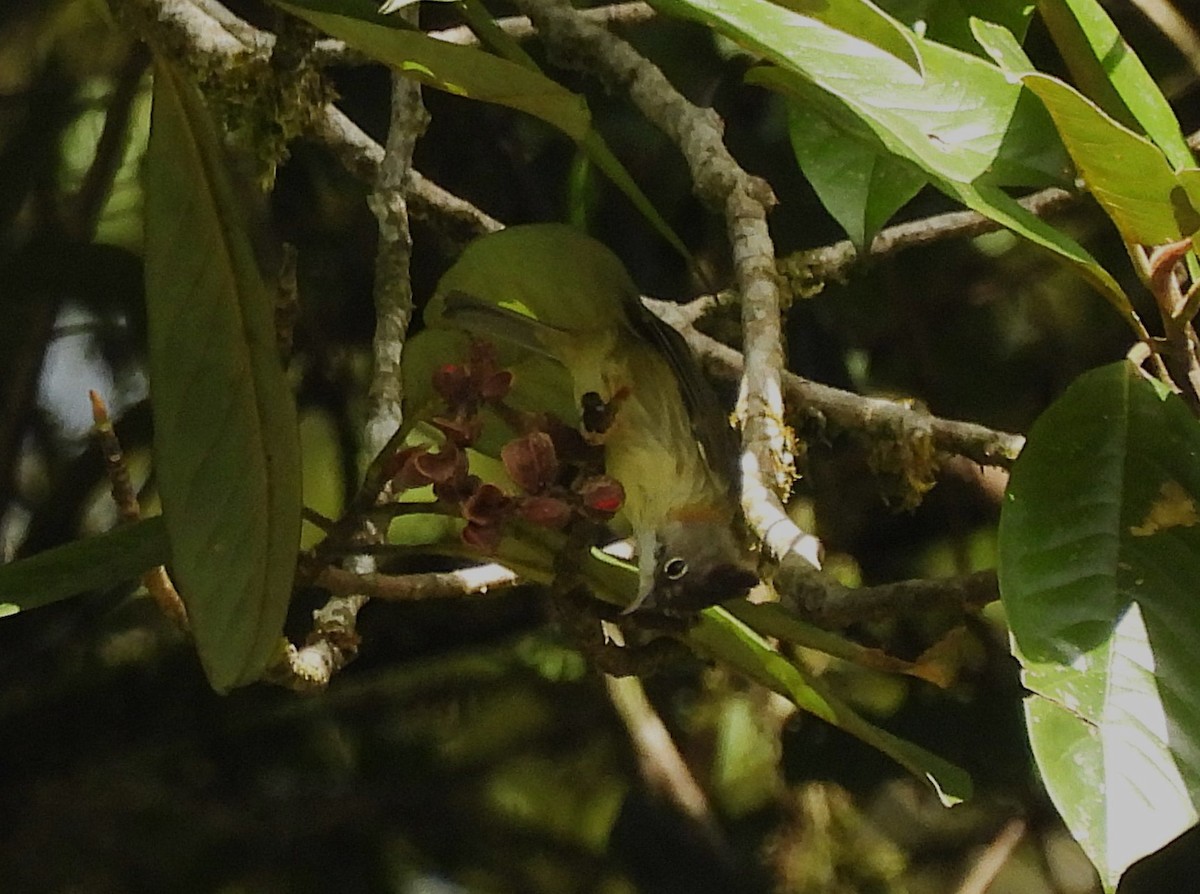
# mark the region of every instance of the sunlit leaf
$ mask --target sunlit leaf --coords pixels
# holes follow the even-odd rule
[[[1019,75],[1032,71],[1033,65],[1013,33],[1002,26],[984,19],[972,18],[970,22],[971,33],[976,41],[996,64],[1008,75]]]
[[[154,517],[60,546],[28,558],[0,565],[0,618],[90,591],[104,588],[135,579],[148,569],[165,563],[169,557],[169,543],[162,517]]]
[[[1046,24],[1079,89],[1111,117],[1127,127],[1142,131],[1163,151],[1173,168],[1190,167],[1194,161],[1172,109],[1155,82],[1097,0],[1037,0],[1038,12]]]
[[[1033,693],[1025,702],[1029,735],[1044,782],[1065,821],[1111,890],[1130,863],[1162,847],[1197,821],[1200,796],[1200,654],[1200,606],[1192,584],[1200,574],[1200,426],[1180,399],[1144,379],[1131,365],[1121,362],[1086,373],[1037,421],[1013,470],[1000,525],[999,582],[1024,685]]]
[[[861,0],[840,0],[832,3],[827,0],[779,0],[779,5],[799,13],[819,20],[832,27],[855,36],[898,58],[918,72],[922,69],[920,55],[911,33],[872,3]]]
[[[199,94],[168,61],[156,61],[153,112],[145,172],[145,252],[150,377],[155,425],[154,454],[165,523],[171,540],[173,578],[187,608],[198,652],[211,684],[220,691],[256,680],[277,648],[291,591],[300,529],[301,489],[296,411],[276,346],[272,298],[261,279],[243,223],[246,213],[229,178],[217,132]]]
[[[1028,74],[1022,80],[1046,104],[1075,163],[1088,188],[1112,220],[1128,243],[1154,246],[1189,237],[1200,228],[1200,195],[1193,199],[1188,190],[1190,182],[1176,177],[1162,151],[1147,139],[1125,128],[1068,85],[1046,75]]]
[[[752,71],[754,81],[810,102],[813,97],[804,85],[816,86],[836,102],[819,110],[845,131],[864,127],[890,152],[910,161],[931,175],[961,182],[1035,186],[1065,182],[1068,162],[1048,117],[1036,101],[988,61],[930,41],[918,41],[924,75],[870,43],[776,5],[752,0],[658,0],[656,5],[670,13],[701,21],[778,65],[775,72]]]
[[[687,642],[703,653],[726,664],[759,683],[786,697],[800,708],[840,728],[886,754],[932,787],[944,804],[951,805],[970,797],[972,790],[971,779],[963,770],[916,745],[872,725],[815,680],[810,678],[774,648],[756,631],[737,619],[724,608],[717,607],[705,610],[698,623],[688,632]]]

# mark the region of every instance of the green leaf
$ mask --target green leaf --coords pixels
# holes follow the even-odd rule
[[[1194,161],[1169,103],[1107,14],[1096,0],[1037,0],[1038,9],[1080,90],[1111,117],[1127,127],[1143,131],[1164,152],[1172,167],[1181,168],[1193,165]]]
[[[865,0],[839,0],[831,3],[826,0],[778,0],[779,5],[800,14],[820,20],[831,27],[855,36],[896,57],[919,73],[923,70],[918,49],[912,35],[896,21],[875,5]]]
[[[789,68],[753,69],[746,79],[792,96],[823,114],[843,132],[916,164],[941,191],[1066,260],[1096,287],[1140,334],[1141,329],[1126,295],[1114,278],[1072,239],[1031,214],[998,187],[999,183],[1020,181],[1021,161],[1012,176],[997,177],[1008,168],[1006,162],[1025,156],[1025,163],[1044,173],[1063,163],[1061,143],[1046,144],[1038,116],[1031,113],[1025,98],[1036,105],[1035,97],[1009,81],[998,67],[930,42],[923,43],[926,66],[925,84],[919,83],[883,58],[871,56],[871,48],[822,35],[819,23],[798,23],[783,40],[773,37],[769,23],[785,33],[783,13],[747,10],[740,3],[727,12],[684,4],[684,0],[661,0],[752,44],[778,40],[780,48],[772,57]],[[836,61],[839,54],[846,57],[840,73]],[[1008,116],[996,113],[1008,103]],[[788,52],[800,62],[788,64]],[[1043,123],[1053,129],[1048,115]],[[965,89],[973,81],[977,89]]]
[[[466,97],[502,105],[534,115],[562,131],[576,141],[582,141],[591,130],[590,113],[583,99],[540,73],[475,48],[451,44],[404,27],[397,19],[379,16],[370,0],[292,0],[288,2],[276,1],[278,5],[321,30],[402,73],[435,88]]]
[[[1026,702],[1026,715],[1033,751],[1049,793],[1110,891],[1132,862],[1158,849],[1196,822],[1200,791],[1200,651],[1200,606],[1193,583],[1200,578],[1200,463],[1200,426],[1180,399],[1145,379],[1128,363],[1118,363],[1085,373],[1036,423],[1012,471],[999,535],[999,583],[1024,684],[1033,693]]]
[[[789,103],[789,135],[798,164],[824,206],[841,226],[858,249],[864,251],[879,229],[926,184],[927,178],[911,165],[851,135],[839,131],[823,117],[796,103]]]
[[[586,101],[520,60],[529,59],[510,39],[514,59],[499,58],[473,47],[460,46],[441,41],[406,27],[402,21],[380,15],[369,0],[275,0],[277,4],[358,50],[432,87],[476,100],[498,104],[534,115],[569,136],[627,197],[653,228],[691,264],[692,258],[682,240],[678,237],[594,128]]]
[[[1088,188],[1111,218],[1127,243],[1155,246],[1189,237],[1200,228],[1200,193],[1193,199],[1188,188],[1194,181],[1178,179],[1161,150],[1147,139],[1122,126],[1081,94],[1057,79],[1038,74],[1028,74],[1022,80],[1045,104]]]
[[[704,610],[698,622],[687,634],[687,642],[699,651],[734,668],[749,678],[786,697],[800,708],[844,730],[886,754],[932,787],[944,804],[950,806],[970,797],[972,790],[971,778],[963,770],[916,745],[893,735],[869,723],[815,680],[810,678],[763,639],[761,635],[721,606]]]
[[[136,578],[149,569],[168,562],[169,542],[161,516],[116,528],[102,534],[69,543],[23,559],[0,566],[0,617],[39,607],[92,590],[102,589]]]
[[[981,179],[989,184],[1038,186],[1066,182],[1068,162],[1049,119],[1038,103],[990,62],[931,41],[917,41],[924,64],[924,78],[900,60],[869,43],[832,28],[822,22],[760,0],[657,0],[656,5],[668,12],[703,22],[780,66],[775,72],[753,71],[753,81],[793,94],[802,102],[814,100],[809,86],[815,86],[834,100],[820,109],[838,128],[853,133],[856,128],[868,130],[888,151],[917,165],[932,176],[968,183]]]
[[[221,691],[256,680],[277,648],[291,592],[300,529],[301,487],[296,410],[276,348],[272,298],[261,279],[244,226],[245,211],[230,180],[217,132],[200,95],[168,61],[156,59],[150,139],[146,157],[145,263],[150,375],[155,426],[154,451],[165,524],[171,540],[173,578],[187,609],[200,659],[212,685]]]

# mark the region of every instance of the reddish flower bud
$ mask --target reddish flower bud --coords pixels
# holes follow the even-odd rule
[[[433,486],[433,492],[436,498],[443,503],[451,505],[458,505],[470,498],[481,485],[481,479],[477,476],[464,473],[444,482],[435,482]]]
[[[580,496],[585,506],[593,511],[605,514],[612,514],[619,510],[624,503],[625,495],[622,485],[617,481],[607,476],[596,476],[587,479],[580,483],[575,489]]]
[[[452,407],[456,407],[468,402],[472,391],[470,372],[467,368],[459,364],[447,363],[435,369],[432,375],[432,388]]]
[[[498,525],[507,513],[512,501],[499,487],[490,483],[483,483],[462,504],[462,514],[472,525]]]
[[[437,417],[431,420],[432,425],[444,434],[447,440],[459,447],[467,447],[474,443],[478,438],[481,432],[483,424],[481,419],[477,417],[458,417],[451,419],[443,417]]]
[[[434,483],[444,483],[465,475],[467,470],[467,455],[453,443],[448,441],[440,447],[438,453],[426,452],[414,458],[413,463],[417,471]]]
[[[538,431],[512,441],[502,447],[501,456],[503,464],[511,479],[523,490],[532,495],[542,492],[557,479],[559,467],[553,441],[547,433]]]
[[[500,369],[496,347],[494,343],[485,339],[473,339],[470,343],[467,363],[476,379],[486,378]]]
[[[501,400],[508,395],[513,383],[514,377],[510,370],[505,369],[493,372],[479,383],[479,394],[484,400],[493,402]]]
[[[431,479],[418,468],[417,460],[429,452],[428,445],[419,445],[400,450],[392,456],[388,463],[388,476],[392,481],[395,489],[401,491],[423,486],[431,483]]]

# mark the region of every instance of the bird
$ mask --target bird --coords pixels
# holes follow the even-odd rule
[[[625,612],[644,609],[670,615],[686,615],[719,603],[745,596],[757,582],[747,550],[737,535],[736,440],[725,411],[680,333],[648,311],[624,265],[604,244],[568,224],[515,225],[472,241],[441,279],[426,311],[426,322],[457,327],[477,337],[501,339],[555,360],[569,374],[586,433],[603,445],[606,473],[620,483],[626,495],[622,511],[632,531],[638,571],[637,595]]]

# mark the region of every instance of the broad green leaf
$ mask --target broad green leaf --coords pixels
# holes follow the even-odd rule
[[[835,128],[823,117],[796,103],[789,103],[789,136],[799,166],[825,207],[860,251],[865,249],[882,226],[925,185],[927,179],[918,169],[896,157]]]
[[[1067,160],[1047,115],[1037,102],[988,61],[930,41],[917,41],[924,67],[924,77],[893,56],[867,42],[769,2],[754,0],[658,0],[655,5],[670,13],[700,21],[777,64],[777,72],[754,71],[754,80],[810,103],[814,99],[808,86],[815,86],[835,100],[829,107],[819,109],[839,128],[853,133],[856,127],[868,130],[888,151],[910,161],[933,176],[968,183],[981,179],[996,185],[1042,185],[1066,182]]]
[[[168,561],[169,547],[165,525],[159,516],[116,528],[102,534],[69,543],[28,558],[0,565],[0,618],[94,590],[105,588],[139,577],[143,572]]]
[[[1200,791],[1200,655],[1200,606],[1193,583],[1200,578],[1200,426],[1182,401],[1123,362],[1087,372],[1037,421],[1013,469],[999,528],[999,583],[1024,684],[1033,694],[1025,701],[1029,735],[1044,782],[1060,812],[1111,891],[1129,864],[1158,849],[1196,822]]]
[[[200,95],[169,62],[156,59],[151,130],[145,170],[145,265],[151,390],[155,424],[154,453],[165,523],[171,541],[173,578],[187,609],[199,656],[212,685],[221,691],[256,680],[277,648],[291,592],[300,530],[301,490],[296,410],[275,342],[273,299],[261,279],[243,223],[246,214],[231,182],[216,129]]]
[[[915,136],[907,126],[922,120],[919,114],[907,122],[906,113],[933,99],[908,102],[909,92],[919,97],[920,84],[907,85],[897,93],[897,108],[887,111],[882,93],[878,94],[879,112],[856,103],[852,97],[832,96],[822,103],[811,82],[781,68],[753,69],[747,79],[785,93],[825,114],[839,129],[869,145],[878,144],[883,149],[922,168],[941,191],[1064,259],[1086,277],[1114,306],[1135,329],[1140,329],[1127,296],[1113,277],[1073,240],[1024,209],[992,181],[981,177],[973,181],[969,175],[977,168],[962,163],[962,158],[979,160],[969,149],[961,152],[947,144],[946,157],[960,161],[944,164],[929,150],[931,143],[924,135]],[[932,81],[952,57],[931,50],[925,54],[928,81]],[[987,70],[1002,81],[1007,77],[1000,69],[979,59],[960,70],[964,73]],[[954,116],[965,126],[972,113],[963,105]],[[872,76],[869,70],[856,75],[866,83]],[[743,16],[759,26],[758,16]],[[1035,119],[1014,113],[1014,127],[1018,118]],[[826,73],[825,80],[834,82],[832,73]],[[1031,102],[1037,102],[1033,94],[1026,93]],[[814,58],[825,58],[813,49]],[[709,18],[721,21],[715,12]],[[663,0],[675,4],[684,0]],[[1001,139],[1000,148],[1004,148],[1006,138]],[[813,38],[813,46],[823,46]],[[892,123],[901,118],[895,130]],[[993,139],[992,148],[999,152]],[[965,101],[966,92],[958,100]]]
[[[1074,89],[1052,77],[1029,73],[1022,80],[1045,103],[1085,183],[1117,227],[1127,243],[1154,246],[1192,236],[1200,227],[1200,193],[1194,197],[1188,191],[1195,181],[1178,179],[1161,150],[1147,139],[1122,126]]]
[[[683,243],[591,125],[591,117],[585,100],[522,62],[493,56],[476,48],[450,44],[405,27],[400,21],[380,15],[369,0],[275,0],[278,5],[362,52],[431,87],[476,100],[498,104],[534,115],[569,136],[630,200],[636,208],[665,240],[690,262],[692,257]],[[517,58],[528,59],[522,51]]]
[[[723,608],[715,607],[704,611],[696,625],[689,630],[686,641],[699,651],[737,670],[749,678],[786,697],[800,708],[842,729],[881,751],[930,785],[945,805],[950,806],[970,797],[972,789],[970,777],[963,770],[916,745],[893,735],[869,723],[815,680],[811,679],[764,640],[762,636]]]
[[[921,59],[913,35],[873,3],[862,0],[777,0],[778,4],[797,13],[817,19],[834,28],[852,35],[871,44],[903,61],[917,72],[922,70]]]
[[[1133,51],[1097,0],[1037,0],[1037,7],[1080,90],[1112,118],[1129,128],[1142,131],[1164,152],[1171,166],[1176,169],[1193,166],[1194,160],[1170,105]]]

